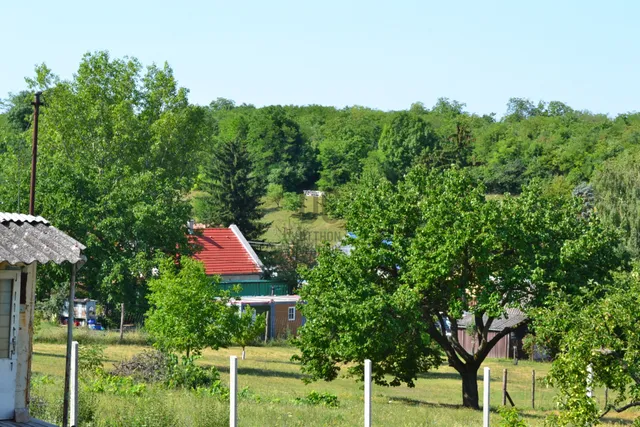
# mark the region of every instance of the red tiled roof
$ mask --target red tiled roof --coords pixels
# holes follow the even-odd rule
[[[193,256],[194,258],[203,262],[205,267],[206,275],[213,275],[246,274],[260,274],[261,270],[239,239],[230,228],[207,228],[199,230],[202,234],[193,236],[193,241],[203,249]]]

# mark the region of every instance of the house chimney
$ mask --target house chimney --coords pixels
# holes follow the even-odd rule
[[[191,219],[187,222],[188,230],[188,231],[191,236],[194,232],[194,227],[195,221],[192,219]]]

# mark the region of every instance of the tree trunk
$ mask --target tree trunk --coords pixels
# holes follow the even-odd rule
[[[459,372],[462,378],[462,384],[463,406],[469,408],[475,409],[479,409],[478,394],[477,373],[478,369],[471,367],[465,367],[465,371]]]

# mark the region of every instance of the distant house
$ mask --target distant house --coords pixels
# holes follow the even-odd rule
[[[514,358],[514,347],[517,348],[516,358],[521,358],[525,356],[522,347],[522,340],[528,331],[526,324],[519,327],[514,331],[502,337],[490,351],[487,357],[494,358]],[[506,315],[495,319],[490,326],[487,338],[490,340],[506,328],[514,327],[526,319],[526,314],[516,308],[508,308]],[[467,352],[473,354],[478,346],[473,336],[467,333],[466,329],[474,324],[474,316],[470,313],[466,313],[462,319],[458,320],[458,340]],[[486,322],[487,318],[485,315],[484,319]]]
[[[298,311],[297,305],[300,301],[300,296],[296,295],[284,295],[282,296],[250,296],[232,300],[232,304],[237,306],[241,311],[246,304],[256,310],[256,314],[268,313],[267,321],[268,325],[268,338],[283,338],[297,334],[298,328],[305,323],[305,319]],[[267,324],[264,328],[267,329]]]
[[[247,305],[255,309],[257,314],[268,313],[268,328],[265,324],[265,330],[268,338],[277,338],[296,334],[299,326],[304,323],[304,319],[298,312],[296,305],[301,298],[296,295],[287,295],[287,284],[274,280],[261,280],[264,269],[264,265],[236,225],[232,225],[227,228],[203,228],[195,227],[197,231],[192,236],[193,242],[201,248],[193,257],[197,260],[203,262],[206,274],[211,276],[218,275],[222,278],[221,289],[233,291],[238,285],[241,289],[230,302],[241,310]]]
[[[192,236],[193,242],[201,248],[193,257],[203,263],[207,275],[220,275],[223,282],[254,281],[261,279],[264,265],[237,226],[233,224],[227,228],[201,228]]]
[[[41,426],[50,426],[50,424],[30,419],[29,410],[31,370],[33,343],[36,273],[37,263],[71,264],[74,272],[86,259],[82,252],[86,247],[54,227],[43,217],[0,212],[0,411],[0,425]],[[14,419],[18,424],[1,421]]]

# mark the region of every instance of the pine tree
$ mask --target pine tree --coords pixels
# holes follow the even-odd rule
[[[263,211],[260,207],[264,189],[260,184],[253,171],[253,165],[245,142],[240,138],[233,138],[219,143],[215,149],[211,160],[205,168],[205,179],[202,188],[208,195],[199,198],[196,208],[196,216],[204,223],[213,226],[228,226],[232,224],[236,224],[248,239],[258,239],[269,225],[260,221],[263,215]]]

